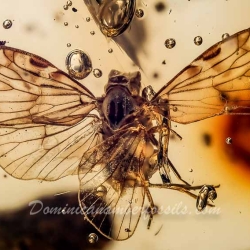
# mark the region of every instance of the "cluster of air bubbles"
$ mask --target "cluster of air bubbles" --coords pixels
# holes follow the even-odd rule
[[[226,144],[232,144],[232,138],[231,137],[227,137],[226,140]]]
[[[91,35],[95,35],[95,31],[91,31],[90,33]]]
[[[90,22],[91,18],[90,20],[90,17],[86,17],[86,21],[89,22]]]
[[[96,69],[93,70],[93,74],[96,78],[100,78],[102,75],[102,71],[101,70],[96,68]]]
[[[8,19],[3,22],[3,27],[6,29],[8,29],[12,27],[12,21]]]
[[[98,240],[98,236],[94,233],[92,233],[88,235],[88,239],[89,243],[93,244],[97,242]]]
[[[113,51],[113,49],[111,48],[107,50],[109,51],[107,52],[112,53]]]
[[[165,46],[166,48],[171,49],[176,45],[176,43],[175,39],[171,38],[167,39],[165,42]]]
[[[141,9],[136,9],[135,14],[137,18],[142,18],[144,15],[144,11]]]
[[[67,1],[66,5],[63,6],[64,10],[68,10],[68,7],[72,6],[72,1],[68,0],[70,1]]]
[[[171,48],[175,47],[176,43],[175,39],[171,38],[167,39],[166,39],[165,43],[165,47],[169,49],[173,49]],[[194,44],[198,46],[202,44],[203,40],[204,39],[200,36],[196,36],[194,39]],[[228,35],[230,34],[226,33],[222,35],[222,40],[226,39],[226,38],[230,36]]]
[[[67,56],[65,64],[69,74],[71,76],[74,78],[79,79],[83,79],[89,75],[92,70],[92,64],[90,59],[88,55],[81,50],[77,49],[72,51],[67,55]]]
[[[229,37],[229,34],[228,33],[224,33],[222,36],[222,40],[223,40]]]
[[[198,46],[202,44],[203,40],[201,36],[196,36],[194,39],[195,46],[196,45]]]

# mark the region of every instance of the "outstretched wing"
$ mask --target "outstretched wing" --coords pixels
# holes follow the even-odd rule
[[[119,131],[113,136],[107,139],[87,152],[82,159],[79,171],[80,188],[79,195],[79,202],[86,217],[91,224],[102,234],[111,239],[120,240],[124,240],[132,236],[136,228],[141,215],[144,202],[145,192],[145,181],[142,168],[145,161],[145,147],[146,143],[145,132],[141,129],[133,130],[133,128]],[[88,174],[85,169],[93,170],[93,174]],[[105,227],[107,219],[110,225],[109,229]]]
[[[160,90],[156,95],[152,101],[155,105],[160,105],[163,109],[169,106],[171,120],[180,123],[190,123],[218,115],[227,114],[250,114],[250,29],[246,29],[214,45],[195,60]]]
[[[0,164],[3,169],[11,175],[17,178],[26,179],[56,180],[70,174],[77,174],[77,167],[81,159],[83,152],[100,141],[98,117],[89,114],[95,107],[95,98],[86,88],[47,61],[35,55],[9,47],[0,46]]]

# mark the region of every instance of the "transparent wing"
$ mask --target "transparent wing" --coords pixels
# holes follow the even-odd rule
[[[72,174],[78,174],[77,169],[83,153],[91,147],[100,142],[99,128],[100,126],[98,117],[88,113],[95,108],[94,97],[87,89],[45,60],[39,57],[26,52],[3,46],[0,46],[0,165],[5,171],[14,177],[24,179],[56,180],[65,176]]]
[[[114,136],[107,139],[100,144],[88,151],[84,156],[81,162],[81,166],[79,169],[80,188],[79,195],[79,202],[85,215],[90,223],[105,236],[111,239],[120,240],[124,240],[132,236],[136,228],[141,215],[142,208],[144,203],[145,191],[145,181],[142,173],[145,156],[144,152],[146,143],[144,130],[139,130],[128,129],[117,132]],[[105,228],[107,219],[110,221],[111,227]],[[88,174],[87,168],[94,173]]]
[[[169,107],[171,120],[180,123],[190,123],[218,115],[227,114],[250,114],[250,36],[250,28],[236,34],[214,45],[195,60],[159,91],[151,102],[155,103],[163,109]]]
[[[0,46],[0,123],[6,125],[12,125],[34,123],[38,123],[58,125],[71,125],[77,123],[95,107],[95,98],[86,88],[76,81],[72,79],[65,73],[57,68],[47,61],[35,55],[16,49],[3,46]]]

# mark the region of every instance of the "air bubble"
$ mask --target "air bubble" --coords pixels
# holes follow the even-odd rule
[[[67,55],[66,61],[66,65],[69,75],[77,79],[83,79],[89,75],[89,74],[92,70],[92,64],[90,59],[88,55],[82,51],[77,49],[72,51]]]
[[[67,43],[67,47],[71,47],[71,43]]]
[[[75,25],[75,28],[79,28],[79,25]]]
[[[68,6],[66,5],[64,5],[63,8],[64,10],[68,10]]]
[[[98,237],[95,233],[91,233],[90,235],[89,233],[88,239],[89,243],[93,244],[97,242],[98,241]]]
[[[175,112],[179,111],[178,110],[178,109],[175,105],[173,108],[174,113]]]
[[[144,15],[144,11],[141,9],[137,9],[135,12],[136,17],[138,18],[142,18]]]
[[[3,27],[6,29],[8,29],[12,27],[12,21],[8,19],[3,22]]]
[[[99,69],[95,69],[94,68],[93,73],[96,78],[100,78],[102,75],[102,71]]]
[[[111,48],[107,51],[110,53],[114,52],[113,51],[113,49]]]
[[[227,137],[226,140],[226,144],[232,144],[232,138],[231,137]]]
[[[196,45],[198,46],[202,44],[203,40],[201,36],[196,36],[194,39],[195,46]]]
[[[68,26],[68,22],[64,22],[64,26]]]
[[[95,34],[95,31],[91,31],[90,34],[93,35]]]
[[[87,17],[86,20],[88,22],[90,22],[90,17]]]
[[[191,168],[190,167],[189,172],[193,172],[193,169]]]
[[[225,106],[224,109],[225,113],[229,113],[233,111],[231,110],[235,109],[231,106]]]
[[[229,34],[228,33],[224,33],[222,36],[222,40],[223,40],[229,37]]]
[[[107,188],[104,186],[103,185],[99,186],[96,190],[96,195],[100,197],[104,197],[107,193]]]
[[[176,45],[176,43],[175,39],[171,38],[167,39],[165,42],[165,46],[166,48],[171,49]]]

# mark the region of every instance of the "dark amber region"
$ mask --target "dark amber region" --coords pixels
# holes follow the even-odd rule
[[[83,215],[76,210],[79,206],[77,196],[77,194],[64,194],[56,196],[51,196],[48,198],[36,199],[40,201],[35,206],[26,206],[19,210],[8,212],[0,212],[0,250],[43,250],[45,249],[50,250],[93,250],[97,249],[100,250],[106,248],[109,240],[103,236],[89,223],[84,219]],[[98,237],[98,241],[91,244],[89,241],[89,235],[95,233]],[[65,214],[55,211],[60,211],[60,207],[65,209]],[[110,226],[107,221],[107,230]],[[40,206],[42,202],[43,207]],[[31,213],[32,207],[33,207],[32,214]]]
[[[250,177],[250,115],[229,115],[218,118],[216,123],[214,127],[215,131],[215,136],[219,138],[218,142],[219,150],[223,151],[228,159],[235,167],[234,169],[247,175]],[[232,139],[227,141],[227,138]]]

